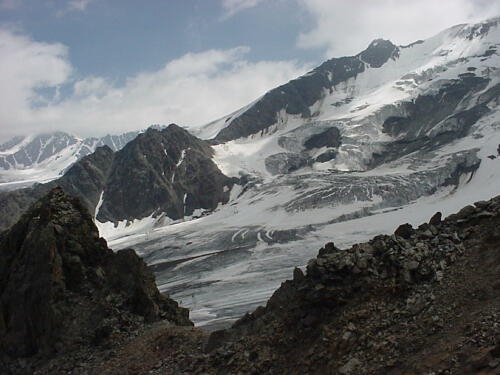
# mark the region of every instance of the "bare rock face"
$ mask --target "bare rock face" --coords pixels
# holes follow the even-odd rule
[[[316,134],[307,139],[304,144],[305,148],[308,149],[318,148],[325,147],[336,147],[340,146],[341,142],[341,138],[339,129],[335,127],[332,127],[322,132],[317,134]]]
[[[400,49],[389,41],[380,39],[372,42],[366,50],[355,56],[330,59],[306,74],[268,92],[251,107],[239,116],[231,121],[230,125],[222,129],[213,140],[221,143],[259,133],[266,133],[271,126],[277,122],[277,114],[284,109],[288,114],[299,115],[303,118],[312,118],[315,114],[310,112],[310,107],[324,96],[325,90],[331,91],[338,84],[352,78],[365,71],[367,65],[373,68],[378,68],[385,64],[388,60],[397,58]]]
[[[192,214],[195,209],[215,209],[220,202],[225,203],[229,200],[229,193],[235,181],[224,175],[212,160],[213,150],[208,142],[199,139],[175,124],[171,124],[161,131],[151,129],[140,135],[115,154],[111,170],[104,189],[104,201],[97,217],[101,221],[112,221],[131,220],[165,212],[171,219],[178,219]]]
[[[55,188],[33,205],[11,229],[0,234],[0,354],[0,361],[15,358],[36,356],[43,359],[86,345],[96,344],[112,336],[115,331],[124,330],[142,323],[165,319],[177,325],[191,325],[187,309],[178,307],[177,303],[158,291],[154,276],[143,261],[130,248],[115,253],[108,248],[104,239],[100,238],[90,215],[79,199],[71,197],[60,188]]]

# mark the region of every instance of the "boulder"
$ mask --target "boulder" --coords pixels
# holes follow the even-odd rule
[[[406,223],[399,226],[394,233],[397,236],[405,239],[409,239],[414,233],[415,232],[411,225],[411,224]]]

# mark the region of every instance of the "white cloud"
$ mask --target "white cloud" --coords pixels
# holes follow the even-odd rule
[[[432,36],[446,28],[460,23],[473,22],[500,14],[500,0],[494,0],[382,0],[330,1],[318,0],[297,0],[312,17],[315,23],[311,30],[299,35],[297,43],[300,48],[324,48],[326,58],[355,54],[363,50],[373,39],[378,38],[390,39],[396,44],[405,44]]]
[[[254,7],[259,4],[263,0],[222,0],[222,5],[224,12],[223,18],[228,18],[239,12],[244,10],[250,8]]]
[[[290,61],[270,61],[250,62],[245,59],[248,48],[242,47],[226,50],[211,50],[200,53],[190,53],[168,63],[161,70],[142,73],[128,78],[123,85],[117,85],[103,77],[86,77],[77,81],[72,81],[72,69],[67,57],[67,51],[63,45],[41,43],[3,29],[0,33],[0,55],[5,57],[0,61],[0,136],[4,138],[19,133],[20,129],[25,133],[38,133],[43,131],[62,130],[85,136],[110,133],[116,133],[143,128],[152,123],[167,124],[173,122],[183,125],[196,127],[223,116],[247,104],[270,89],[303,73],[309,68]],[[72,86],[72,94],[61,101],[50,99],[42,105],[33,106],[33,101],[44,102],[37,99],[37,89],[56,87],[64,84]]]
[[[70,0],[64,8],[60,9],[56,12],[56,16],[61,17],[68,13],[73,12],[82,12],[86,10],[89,4],[96,0]]]
[[[0,114],[1,132],[14,134],[19,130],[21,125],[33,121],[33,115],[31,107],[32,102],[37,100],[36,89],[47,87],[56,87],[66,82],[70,77],[72,68],[67,59],[67,48],[61,44],[51,44],[36,42],[27,37],[6,29],[0,29],[0,79]]]

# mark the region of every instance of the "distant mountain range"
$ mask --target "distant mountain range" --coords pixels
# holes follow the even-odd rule
[[[137,131],[129,132],[118,135],[108,135],[101,137],[80,138],[61,131],[51,133],[28,136],[18,136],[0,145],[0,190],[8,190],[31,185],[36,182],[47,182],[60,176],[74,163],[81,158],[94,152],[97,147],[107,146],[114,151],[120,150],[130,141],[143,131]],[[152,128],[160,129],[165,127],[153,124]]]

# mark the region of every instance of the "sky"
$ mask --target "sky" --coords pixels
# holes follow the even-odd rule
[[[150,125],[175,123],[193,129],[224,116],[257,99],[267,91],[305,73],[328,58],[358,54],[375,38],[385,38],[402,45],[429,37],[454,24],[473,22],[500,15],[500,0],[184,0],[0,0],[0,144],[15,135],[34,134],[60,130],[83,137],[116,134],[145,128]]]

